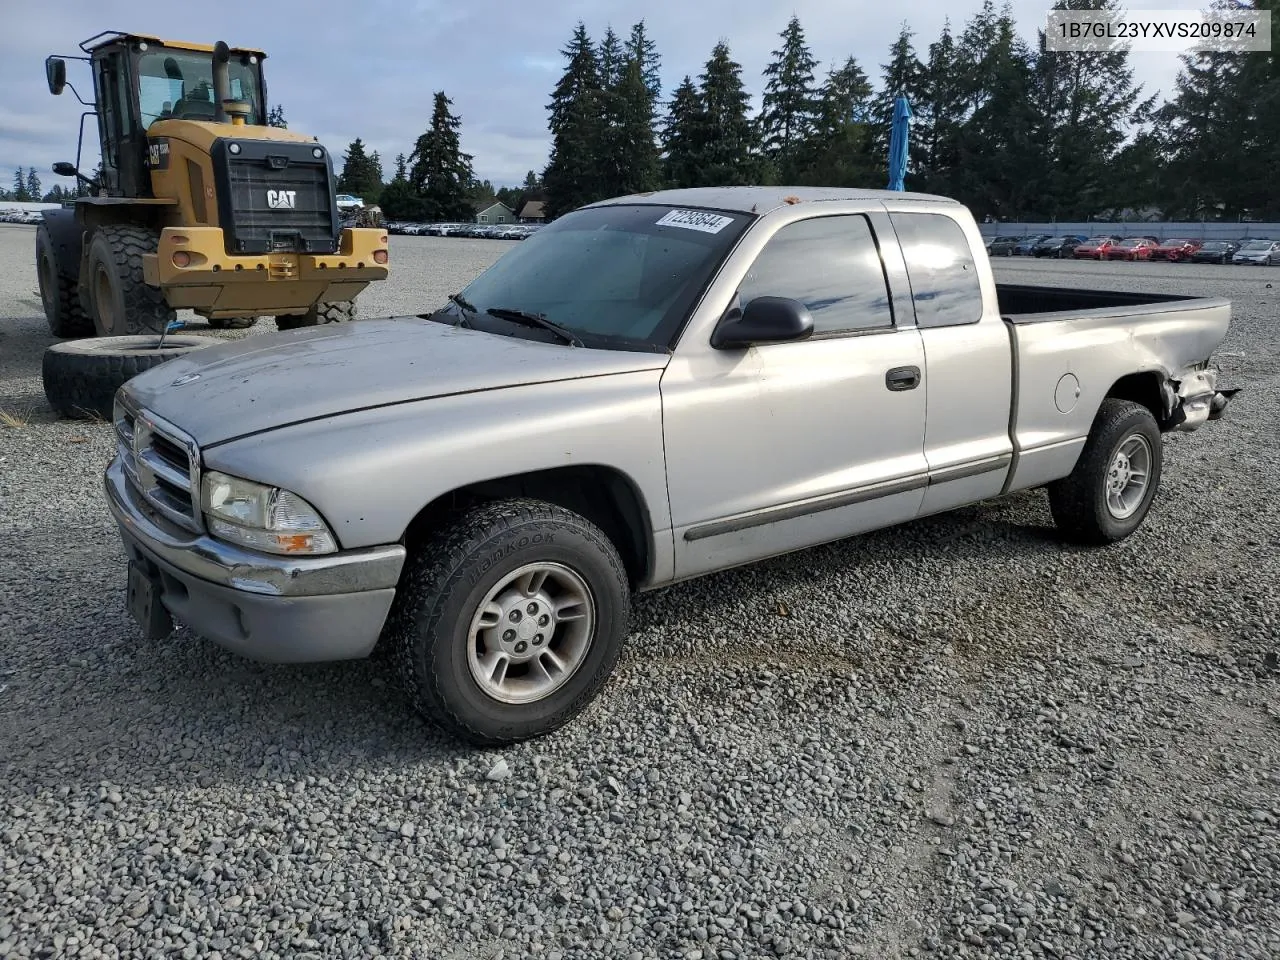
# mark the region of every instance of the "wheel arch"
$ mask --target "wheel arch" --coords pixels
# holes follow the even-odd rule
[[[1150,411],[1163,432],[1167,427],[1177,403],[1176,391],[1169,385],[1166,375],[1161,371],[1151,370],[1128,374],[1119,378],[1105,394],[1104,399],[1117,399],[1137,403]]]
[[[619,551],[633,588],[647,580],[653,573],[655,548],[649,509],[636,483],[619,469],[601,464],[587,464],[538,470],[478,481],[449,491],[433,499],[418,512],[406,528],[402,541],[410,551],[419,546],[459,512],[487,502],[512,497],[524,497],[550,502],[581,515],[601,528]]]

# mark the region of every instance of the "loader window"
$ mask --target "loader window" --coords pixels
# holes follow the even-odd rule
[[[137,67],[140,116],[144,130],[159,119],[183,119],[213,121],[216,113],[211,54],[161,49],[140,54]],[[242,63],[234,55],[228,66],[232,98],[248,101],[253,109],[246,123],[253,124],[264,123],[258,65]]]

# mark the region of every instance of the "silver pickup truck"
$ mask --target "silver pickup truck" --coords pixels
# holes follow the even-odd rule
[[[1221,415],[1233,391],[1220,389],[1209,359],[1229,328],[1228,300],[996,284],[969,211],[944,197],[847,189],[705,188],[625,197],[584,207],[541,230],[432,312],[264,335],[197,351],[138,376],[120,390],[114,419],[120,447],[105,476],[106,494],[129,556],[129,607],[150,637],[168,635],[175,619],[234,652],[262,661],[365,658],[379,645],[393,655],[413,703],[426,715],[475,743],[505,743],[551,732],[584,709],[613,670],[627,632],[630,594],[1021,490],[1044,487],[1063,536],[1100,545],[1131,535],[1148,513],[1162,473],[1162,432],[1193,429]]]

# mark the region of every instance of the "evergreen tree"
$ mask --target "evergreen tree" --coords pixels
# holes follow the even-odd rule
[[[644,81],[655,109],[661,98],[661,84],[660,73],[661,61],[655,42],[648,36],[645,22],[642,20],[633,25],[625,50],[627,57],[639,61]]]
[[[954,184],[953,195],[980,217],[990,214],[1000,220],[1033,216],[1043,204],[1040,158],[1044,151],[1043,126],[1032,96],[1034,72],[1030,51],[1016,33],[1016,26],[1008,6],[997,15],[989,0],[968,25],[961,40],[959,55],[964,94],[970,114],[958,134],[958,163],[951,179]]]
[[[875,168],[869,155],[871,104],[873,93],[872,85],[864,72],[853,57],[848,57],[842,66],[829,72],[819,92],[814,132],[803,145],[802,160],[796,181],[805,184],[839,186],[881,186],[872,182]]]
[[[609,90],[617,86],[621,79],[625,59],[621,40],[609,25],[599,47],[598,59],[599,63],[600,85],[603,90]]]
[[[602,140],[599,156],[601,180],[600,188],[603,195],[614,196],[655,189],[659,179],[658,151],[654,140],[655,104],[644,78],[643,64],[628,48],[624,49],[610,28],[601,46],[600,56],[602,80],[601,98]]]
[[[371,201],[380,194],[382,189],[382,175],[380,162],[376,153],[370,156],[365,153],[365,146],[360,138],[356,138],[349,146],[345,155],[343,168],[338,180],[338,190]]]
[[[42,195],[42,188],[40,180],[36,172],[35,168],[29,168],[26,180],[26,189],[31,201],[38,202]]]
[[[409,182],[406,156],[402,153],[396,157],[395,176],[382,192],[378,202],[386,217],[393,220],[408,220],[413,221],[425,219],[425,211],[423,201]]]
[[[714,186],[745,185],[759,182],[761,178],[760,146],[756,129],[748,114],[750,98],[741,81],[741,65],[734,61],[725,41],[716,44],[700,78],[698,95],[701,109],[697,115],[692,138],[692,154],[701,184]]]
[[[649,87],[645,84],[642,63],[634,57],[627,57],[618,84],[614,91],[615,124],[611,132],[611,173],[616,179],[612,186],[617,195],[622,195],[649,191],[658,188],[660,179],[659,156],[654,138],[655,110]]]
[[[535,171],[531,170],[527,173],[521,188],[526,192],[535,192],[540,190],[542,186],[541,181],[538,175]]]
[[[796,178],[803,144],[813,135],[817,110],[817,99],[814,87],[814,74],[817,64],[806,44],[802,27],[797,17],[793,16],[781,34],[782,46],[773,52],[773,60],[765,68],[764,75],[767,79],[763,96],[760,120],[763,148],[781,178],[789,182]]]
[[[699,93],[690,76],[686,75],[675,91],[669,106],[662,134],[663,152],[663,177],[668,186],[678,188],[693,187],[701,184],[701,175],[698,139],[704,124],[702,117],[703,109]]]
[[[1135,85],[1127,51],[1046,51],[1041,31],[1032,106],[1047,131],[1040,163],[1045,175],[1043,190],[1049,216],[1059,219],[1081,219],[1095,215],[1111,205],[1114,191],[1113,162],[1125,139],[1125,129],[1141,93]],[[1118,11],[1120,7],[1116,0],[1057,0],[1053,9]]]
[[[443,91],[435,92],[431,127],[417,139],[410,161],[409,183],[422,201],[426,219],[441,221],[472,219],[473,215],[469,194],[473,186],[472,157],[461,150],[459,131],[462,121],[451,112],[452,103]]]
[[[914,144],[920,172],[920,190],[948,195],[954,192],[959,174],[960,135],[965,117],[964,79],[956,42],[947,19],[937,41],[931,44],[919,94],[920,102],[913,105],[912,140]]]
[[[287,123],[282,106],[278,104],[269,109],[267,117],[267,125],[278,128],[287,128]]]
[[[12,189],[10,193],[12,200],[16,202],[27,202],[31,199],[27,189],[27,184],[23,169],[19,167],[15,172],[14,176]]]
[[[579,22],[568,46],[561,51],[568,61],[564,74],[556,85],[550,106],[551,155],[543,176],[548,218],[553,218],[608,195],[602,184],[600,151],[605,136],[601,110],[601,82],[599,61],[584,24]]]

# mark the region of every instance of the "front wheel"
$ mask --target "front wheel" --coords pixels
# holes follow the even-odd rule
[[[1074,470],[1070,475],[1049,485],[1048,490],[1051,513],[1059,529],[1068,540],[1092,545],[1103,545],[1124,539],[1139,527],[1148,513],[1159,483],[1162,471],[1162,438],[1155,417],[1145,406],[1129,401],[1108,398],[1103,403],[1095,419],[1091,432]]]
[[[541,500],[513,499],[482,505],[460,516],[412,554],[406,566],[384,638],[394,654],[402,681],[417,710],[459,737],[479,745],[499,745],[546,735],[568,723],[590,703],[615,667],[629,622],[630,588],[618,550],[598,527],[575,513]]]
[[[90,242],[87,259],[89,300],[95,329],[99,336],[133,336],[151,333],[163,334],[176,317],[176,311],[168,305],[161,291],[144,283],[143,256],[156,253],[160,233],[153,229],[134,225],[112,224],[98,228]]]

